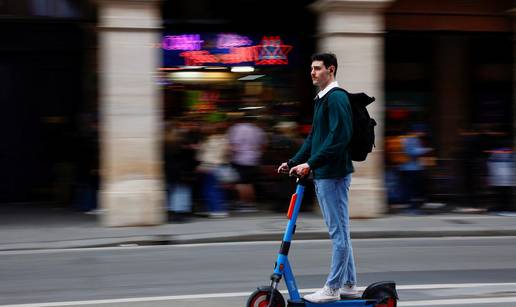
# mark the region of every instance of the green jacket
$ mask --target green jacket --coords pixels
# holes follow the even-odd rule
[[[307,162],[313,172],[315,179],[326,179],[343,177],[354,171],[348,147],[352,134],[352,110],[347,95],[344,91],[336,89],[332,89],[324,97],[315,99],[315,107],[311,132],[298,152],[288,163],[290,168],[299,164]]]

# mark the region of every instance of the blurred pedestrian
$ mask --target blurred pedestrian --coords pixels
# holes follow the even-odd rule
[[[404,154],[405,152],[406,161],[400,164],[399,168],[403,194],[405,202],[409,203],[409,207],[406,212],[410,214],[419,214],[421,213],[420,209],[425,200],[425,173],[424,175],[425,166],[422,162],[422,156],[431,151],[431,149],[423,146],[419,134],[413,129],[411,129],[402,136],[401,140]]]
[[[488,182],[491,190],[492,196],[490,211],[500,212],[511,211],[515,210],[512,197],[513,196],[514,178],[514,170],[512,158],[512,151],[508,148],[499,148],[501,149],[494,150],[490,152],[490,157],[488,160]]]
[[[165,146],[165,172],[167,181],[169,221],[182,222],[187,221],[192,211],[192,184],[195,179],[195,170],[198,163],[196,159],[196,151],[199,138],[198,133],[195,128],[190,126],[184,122],[177,122],[174,124],[169,125],[165,135],[166,139]]]
[[[202,195],[209,217],[218,218],[222,218],[228,216],[225,192],[221,184],[237,179],[227,177],[231,176],[225,168],[230,167],[228,163],[229,147],[228,141],[224,129],[224,123],[210,123],[206,138],[199,145],[198,157],[199,165],[197,169],[201,176]]]
[[[407,162],[409,159],[404,149],[403,142],[403,135],[401,127],[401,123],[398,116],[394,121],[393,119],[391,124],[386,128],[385,147],[385,163],[386,167],[385,178],[387,193],[389,208],[389,212],[394,213],[404,205],[403,191],[401,179],[400,165]],[[394,111],[388,111],[386,116],[391,117],[395,115],[399,116],[400,110],[396,110]]]
[[[79,210],[88,214],[95,214],[100,213],[98,206],[99,175],[98,168],[99,163],[98,158],[98,140],[97,121],[89,116],[85,116],[83,124],[80,130],[78,137],[76,146],[74,146],[76,160],[76,172],[74,205]]]
[[[297,123],[289,121],[283,121],[276,124],[269,138],[270,142],[264,155],[264,162],[267,176],[264,185],[266,186],[265,195],[268,201],[272,202],[273,210],[277,212],[285,212],[289,205],[290,195],[283,192],[290,190],[295,189],[295,182],[286,176],[278,176],[276,172],[277,168],[276,161],[286,161],[294,155],[303,142],[303,138],[299,135]],[[311,207],[307,204],[301,207],[305,211],[310,211]],[[305,194],[308,200],[309,195]],[[304,190],[308,193],[308,188]]]
[[[255,203],[256,197],[254,184],[260,173],[261,157],[267,143],[266,133],[255,123],[256,117],[252,116],[243,116],[228,130],[228,135],[232,156],[231,162],[233,166],[239,174],[239,180],[235,186],[239,199],[236,210],[243,212],[251,212],[256,211],[256,207]]]
[[[350,236],[348,205],[348,195],[353,167],[348,147],[352,133],[352,111],[347,95],[342,91],[333,91],[339,84],[334,80],[337,69],[337,60],[334,54],[323,53],[312,56],[311,75],[313,83],[320,90],[315,99],[313,122],[312,129],[301,148],[291,160],[280,165],[277,172],[284,172],[290,169],[290,174],[304,177],[313,172],[317,196],[323,216],[328,227],[333,249],[330,272],[323,288],[304,297],[307,301],[319,303],[339,300],[340,296],[357,296],[358,292],[356,288],[356,272]]]

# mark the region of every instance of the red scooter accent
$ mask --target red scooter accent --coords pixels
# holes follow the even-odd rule
[[[296,193],[292,195],[288,211],[287,215],[288,219],[291,219],[293,212],[294,208],[297,198],[297,193]]]

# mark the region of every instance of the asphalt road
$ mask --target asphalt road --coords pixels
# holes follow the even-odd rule
[[[244,243],[186,245],[177,246],[129,247],[90,249],[0,252],[0,307],[15,305],[20,307],[51,306],[100,306],[104,307],[139,306],[215,306],[244,306],[248,294],[258,286],[267,284],[280,242],[250,242]],[[395,280],[399,286],[400,301],[399,306],[516,306],[516,237],[488,237],[482,238],[371,239],[367,240],[353,240],[358,271],[359,285],[364,286],[379,280]],[[330,245],[329,241],[295,241],[292,246],[290,256],[299,287],[307,291],[322,286],[328,269]]]

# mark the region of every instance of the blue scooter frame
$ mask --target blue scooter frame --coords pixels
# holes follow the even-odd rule
[[[277,288],[282,276],[284,279],[289,294],[288,307],[295,307],[299,306],[310,307],[335,307],[339,306],[358,307],[362,306],[375,307],[396,307],[397,300],[398,298],[394,282],[380,282],[370,285],[364,292],[360,299],[343,299],[336,301],[324,303],[313,303],[305,300],[300,296],[293,272],[288,259],[288,255],[292,239],[296,229],[296,223],[306,186],[307,182],[307,178],[298,178],[297,183],[296,192],[292,195],[287,215],[289,220],[284,233],[283,239],[271,279],[271,285],[258,288],[249,298],[247,305],[249,307],[281,307],[285,306],[284,300]]]

